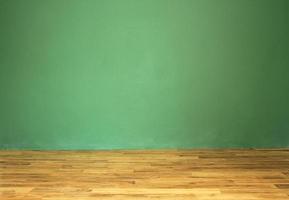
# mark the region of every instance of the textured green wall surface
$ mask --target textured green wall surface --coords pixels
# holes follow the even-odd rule
[[[0,149],[111,149],[241,147],[289,147],[289,0],[92,0],[0,0]]]

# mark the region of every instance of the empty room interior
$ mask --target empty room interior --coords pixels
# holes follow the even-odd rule
[[[7,200],[186,200],[289,200],[289,0],[0,0],[0,200]]]

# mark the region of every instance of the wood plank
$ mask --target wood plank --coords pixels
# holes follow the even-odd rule
[[[208,200],[289,200],[289,149],[198,149],[194,150],[140,150],[84,151],[0,151],[0,200],[65,200],[78,199],[84,200],[89,199],[120,200],[141,199]]]

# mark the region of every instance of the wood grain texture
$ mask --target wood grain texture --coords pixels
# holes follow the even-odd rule
[[[115,199],[124,200],[136,199],[205,200],[289,200],[289,149],[260,149],[240,150],[236,149],[230,150],[139,150],[117,151],[0,151],[0,200],[68,200],[73,199],[78,200],[97,199],[110,200]]]

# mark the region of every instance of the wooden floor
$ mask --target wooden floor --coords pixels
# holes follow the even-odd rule
[[[154,199],[177,200],[255,200],[289,200],[289,149],[265,150],[190,150],[146,151],[0,151],[0,200],[85,200],[89,199],[108,200]]]

